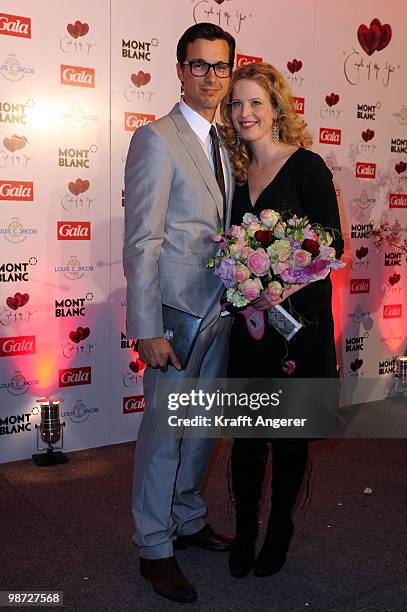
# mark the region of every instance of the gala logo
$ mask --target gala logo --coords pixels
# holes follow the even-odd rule
[[[407,209],[407,194],[390,194],[389,199],[389,208]]]
[[[33,182],[27,181],[4,181],[0,180],[0,200],[9,201],[33,201],[34,194],[33,189]]]
[[[356,294],[369,293],[370,291],[370,279],[351,279],[350,282],[350,294]]]
[[[294,109],[297,114],[304,114],[305,108],[304,109],[305,103],[305,102],[304,98],[300,97],[297,97],[293,96]]]
[[[395,318],[401,318],[402,309],[402,305],[400,304],[395,304],[391,305],[384,305],[383,308],[383,317],[384,319]]]
[[[341,130],[333,128],[320,128],[319,143],[341,145]]]
[[[0,13],[0,34],[27,38],[31,38],[31,20],[30,18],[7,14],[4,13]]]
[[[88,367],[83,367],[63,369],[59,370],[59,387],[77,386],[82,385],[91,384],[91,366],[86,366]]]
[[[70,222],[58,221],[57,224],[57,240],[90,240],[91,236],[91,226],[90,222],[86,222],[74,221]]]
[[[237,67],[240,67],[250,63],[260,63],[264,60],[260,57],[252,56],[244,54],[237,54],[236,59]]]
[[[22,336],[18,337],[8,337],[0,338],[0,356],[4,357],[11,356],[16,356],[30,354],[34,354],[36,351],[36,340],[35,336]]]
[[[371,179],[375,179],[376,175],[376,164],[371,162],[356,162],[356,171],[355,176],[358,178]]]
[[[142,113],[138,113],[126,112],[125,115],[125,131],[135,131],[139,128],[152,122],[155,120],[155,115],[146,114]]]
[[[65,65],[61,64],[60,70],[61,84],[66,85],[95,88],[95,71],[93,68],[76,66]]]
[[[123,414],[126,414],[143,412],[145,406],[144,395],[137,395],[133,396],[123,397]]]

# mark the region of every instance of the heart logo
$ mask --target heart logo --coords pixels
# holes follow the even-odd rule
[[[89,336],[90,332],[90,328],[88,327],[82,328],[84,327],[78,327],[75,331],[71,331],[69,334],[69,338],[70,338],[72,342],[77,343],[84,340],[85,339]]]
[[[14,296],[14,297],[9,296],[6,300],[7,307],[8,305],[12,310],[16,310],[20,307],[23,307],[29,300],[29,294],[26,293],[22,294],[18,291]]]
[[[339,102],[339,95],[332,92],[331,94],[327,95],[326,94],[325,100],[328,106],[331,107],[335,105]]]
[[[363,246],[356,250],[356,255],[358,259],[361,259],[365,257],[368,253],[368,248]]]
[[[151,75],[150,73],[146,73],[141,70],[137,73],[133,73],[130,78],[134,86],[138,88],[147,84],[149,83],[151,79]]]
[[[366,129],[368,130],[363,131],[362,134],[362,139],[366,142],[372,140],[375,134],[374,130]]]
[[[290,73],[294,74],[294,73],[299,71],[302,67],[302,62],[301,60],[293,59],[292,61],[288,61],[287,63],[287,67]]]
[[[129,363],[129,367],[132,372],[137,373],[144,370],[146,368],[146,364],[139,358],[137,358],[136,361],[133,361]]]
[[[407,163],[403,161],[401,161],[395,165],[395,169],[398,174],[404,173],[406,171],[407,167]]]
[[[71,24],[71,23],[67,25],[67,30],[70,35],[75,39],[79,37],[85,36],[88,32],[89,30],[89,25],[86,23],[82,23],[78,20],[74,23],[76,24]]]
[[[401,275],[397,273],[394,273],[393,275],[388,278],[388,281],[391,286],[393,286],[399,282],[401,277]]]
[[[13,153],[17,150],[19,150],[23,148],[28,142],[27,138],[23,136],[19,136],[15,134],[14,134],[9,138],[4,138],[3,143],[6,149],[11,152]]]
[[[89,189],[90,184],[89,180],[83,180],[79,178],[74,182],[69,182],[68,187],[69,191],[74,195],[76,196],[82,193],[83,193]]]
[[[350,365],[351,370],[354,372],[355,372],[359,369],[360,369],[363,364],[363,359],[360,359],[356,358]]]
[[[219,5],[223,3],[225,0],[215,0]]]
[[[369,27],[364,24],[360,25],[357,32],[357,38],[363,50],[370,56],[376,51],[381,51],[388,45],[392,37],[392,30],[390,24],[384,24],[382,25],[379,19],[375,18],[371,22]]]

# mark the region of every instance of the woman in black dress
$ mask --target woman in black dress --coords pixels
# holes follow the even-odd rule
[[[258,216],[262,210],[270,208],[283,213],[289,211],[299,217],[307,216],[310,222],[336,230],[333,246],[339,259],[343,251],[337,202],[331,174],[321,157],[304,147],[312,142],[305,129],[306,124],[295,112],[291,92],[283,76],[271,64],[253,63],[240,68],[233,74],[230,93],[222,105],[224,134],[237,182],[230,223],[240,225],[245,213],[250,212]],[[272,439],[272,508],[263,545],[256,559],[255,546],[258,528],[257,517],[268,453],[268,440],[264,438],[251,439],[235,439],[232,451],[232,482],[236,507],[236,534],[229,560],[230,571],[234,577],[245,577],[252,569],[257,576],[267,576],[278,572],[283,566],[294,529],[291,516],[305,473],[308,457],[308,441],[304,439]],[[289,359],[295,361],[296,367],[292,376],[302,378],[336,377],[336,362],[331,297],[332,289],[329,277],[299,288],[293,286],[273,301],[264,292],[254,305],[261,311],[280,303],[288,309],[286,301],[290,297],[290,307],[307,322],[288,344]],[[284,378],[282,366],[287,354],[287,344],[283,337],[268,325],[262,340],[255,340],[249,334],[243,317],[236,316],[232,332],[229,377]]]

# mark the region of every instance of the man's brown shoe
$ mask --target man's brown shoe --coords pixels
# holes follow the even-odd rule
[[[209,524],[206,524],[201,530],[193,534],[184,536],[178,536],[176,540],[173,541],[173,545],[174,549],[183,549],[190,545],[196,546],[207,550],[219,552],[226,552],[230,550],[233,539],[232,537],[215,533]]]
[[[166,558],[153,560],[140,558],[140,574],[151,581],[153,587],[157,593],[168,599],[178,602],[187,603],[197,601],[197,592],[181,571],[174,556]]]

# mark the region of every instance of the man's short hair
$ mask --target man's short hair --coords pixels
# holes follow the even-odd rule
[[[186,60],[187,48],[188,43],[192,43],[199,39],[203,39],[212,41],[217,40],[224,40],[228,43],[229,49],[229,64],[234,65],[235,45],[236,45],[234,37],[220,27],[214,24],[202,22],[194,25],[187,29],[178,41],[177,48],[177,60],[180,65],[183,65]]]

